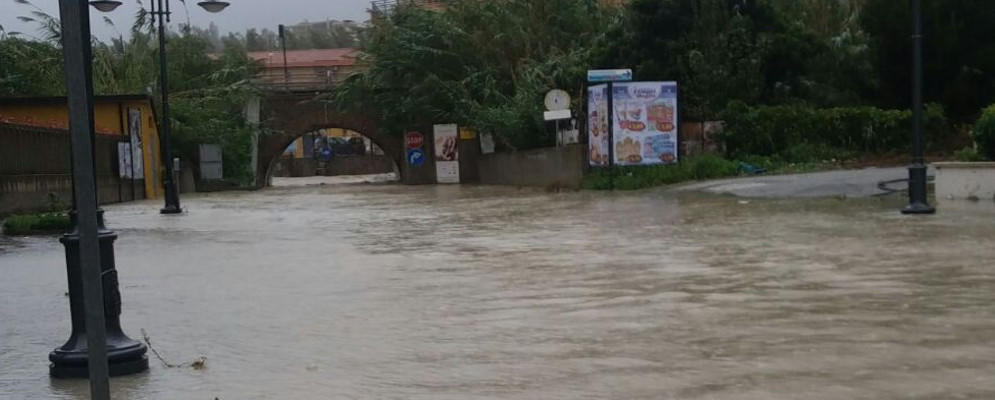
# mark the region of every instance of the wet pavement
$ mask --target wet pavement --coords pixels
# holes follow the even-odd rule
[[[749,399],[992,399],[995,389],[995,204],[960,203],[942,207],[935,217],[900,216],[901,198],[781,200],[740,198],[661,190],[626,193],[555,193],[507,188],[465,186],[323,185],[185,197],[185,216],[159,216],[157,202],[107,206],[109,224],[121,235],[116,247],[122,288],[125,331],[138,339],[144,329],[161,355],[175,365],[206,356],[206,369],[167,368],[154,359],[150,373],[113,380],[115,399]],[[49,380],[46,355],[69,335],[63,252],[55,238],[0,238],[0,399],[86,399],[86,382]]]
[[[898,168],[869,168],[857,170],[843,170],[781,175],[764,175],[699,182],[681,186],[679,190],[692,191],[700,191],[716,194],[730,194],[743,197],[776,198],[856,197],[864,197],[886,195],[902,190],[906,190],[909,173],[906,167]],[[879,187],[880,183],[888,183],[883,187]]]

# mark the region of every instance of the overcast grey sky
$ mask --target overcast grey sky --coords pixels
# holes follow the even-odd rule
[[[233,4],[222,13],[210,14],[195,4],[201,0],[187,0],[190,20],[193,25],[205,27],[212,21],[224,32],[233,31],[243,31],[248,28],[269,28],[275,31],[279,24],[293,24],[306,20],[314,22],[329,19],[365,21],[368,17],[369,0],[226,0]],[[124,4],[112,13],[101,13],[91,8],[91,22],[94,35],[105,40],[109,37],[118,35],[114,30],[103,22],[104,15],[110,17],[122,33],[126,34],[139,7],[136,0],[121,0]],[[31,7],[17,4],[12,0],[0,0],[0,25],[9,31],[19,31],[33,35],[37,34],[35,27],[17,20],[17,16],[26,15],[31,11]],[[174,26],[180,23],[186,23],[187,19],[182,3],[178,0],[171,0],[173,15],[172,22]],[[53,16],[58,16],[58,0],[30,0],[36,5]],[[155,0],[142,0],[146,5]]]

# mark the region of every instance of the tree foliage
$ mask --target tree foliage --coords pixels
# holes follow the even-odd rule
[[[924,50],[924,96],[926,100],[944,104],[951,116],[961,122],[971,122],[987,104],[995,103],[995,40],[995,7],[990,0],[923,0]],[[890,0],[866,0],[860,23],[872,39],[876,66],[881,83],[879,90],[874,93],[877,102],[883,106],[908,107],[911,96],[911,12],[907,2]]]
[[[542,119],[542,95],[549,90],[557,87],[579,95],[583,92],[585,72],[592,60],[591,45],[602,35],[601,28],[610,16],[592,0],[505,0],[484,2],[456,0],[449,3],[445,11],[430,11],[415,7],[399,7],[395,14],[374,29],[364,50],[368,71],[350,78],[336,94],[335,101],[357,111],[377,110],[386,130],[399,134],[405,129],[426,126],[433,123],[455,122],[482,132],[493,133],[506,148],[530,148],[553,144],[554,138],[546,133]]]

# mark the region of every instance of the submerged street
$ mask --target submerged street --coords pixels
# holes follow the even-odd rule
[[[116,244],[125,333],[141,341],[143,329],[161,358],[176,366],[206,357],[204,368],[167,367],[150,353],[151,372],[112,380],[114,399],[699,399],[703,400],[988,399],[995,397],[995,268],[995,207],[988,203],[945,206],[937,216],[910,219],[899,214],[904,198],[828,199],[749,199],[661,189],[628,193],[550,192],[482,186],[416,186],[353,184],[282,186],[259,191],[184,196],[184,216],[160,216],[158,201],[106,206],[108,225],[121,236]],[[48,378],[48,353],[69,338],[69,318],[64,251],[55,237],[0,239],[0,399],[86,399],[87,382]]]

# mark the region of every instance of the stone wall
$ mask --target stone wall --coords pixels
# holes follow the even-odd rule
[[[585,159],[584,145],[570,145],[565,147],[541,149],[526,151],[497,153],[480,156],[477,163],[480,183],[494,185],[529,186],[534,187],[579,189],[583,178]]]
[[[0,124],[0,215],[44,211],[55,205],[68,208],[72,200],[72,182],[70,158],[69,136],[67,131],[6,124]],[[119,179],[116,143],[123,141],[123,137],[98,135],[95,145],[95,161],[99,201],[104,204],[135,200],[144,198],[144,180]]]

